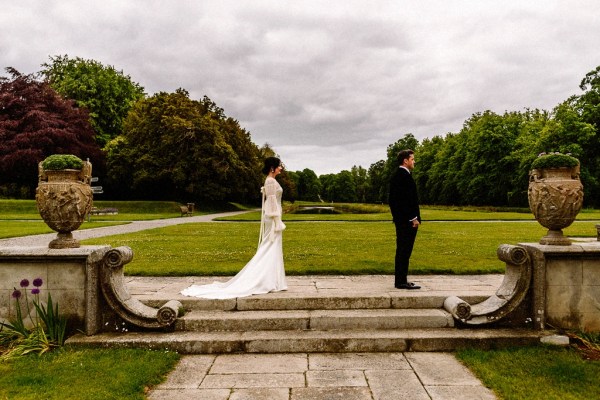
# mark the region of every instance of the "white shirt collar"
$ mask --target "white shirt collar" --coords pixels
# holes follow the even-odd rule
[[[407,167],[403,166],[399,166],[399,168],[403,168],[404,169],[410,174],[411,172]]]

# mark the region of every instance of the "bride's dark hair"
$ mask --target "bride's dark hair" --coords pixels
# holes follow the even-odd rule
[[[264,160],[264,166],[262,170],[263,174],[268,175],[270,171],[275,169],[281,165],[281,161],[279,158],[275,157],[269,157]]]

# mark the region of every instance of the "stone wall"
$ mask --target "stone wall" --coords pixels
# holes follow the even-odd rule
[[[537,327],[543,329],[550,327],[600,332],[600,243],[595,240],[576,242],[569,246],[553,246],[528,243],[521,245],[528,249],[533,260],[533,313]]]
[[[61,315],[68,317],[71,328],[80,330],[90,335],[100,331],[102,320],[101,310],[103,301],[99,286],[98,273],[104,254],[111,248],[108,246],[85,246],[75,249],[50,249],[46,247],[16,247],[0,248],[0,319],[4,320],[15,317],[17,300],[12,295],[15,289],[19,289],[24,294],[25,289],[30,302],[34,298],[31,292],[33,280],[40,277],[43,281],[40,291],[39,300],[45,303],[50,292],[54,303],[58,304]],[[20,281],[26,278],[30,283],[29,288],[20,288]],[[19,301],[22,305],[22,313],[26,315],[25,299],[23,296]],[[30,304],[30,312],[35,313],[33,308]]]

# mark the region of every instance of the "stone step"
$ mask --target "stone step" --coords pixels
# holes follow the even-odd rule
[[[326,330],[347,329],[351,330],[364,329],[397,329],[420,328],[442,328],[454,326],[454,321],[450,314],[441,309],[343,309],[339,310],[282,310],[250,311],[211,311],[193,310],[177,320],[175,331],[199,331],[203,332],[220,331],[294,330]]]
[[[445,298],[457,294],[453,292],[432,294],[428,292],[410,291],[397,291],[390,294],[377,293],[373,294],[357,293],[330,293],[321,294],[293,293],[285,292],[251,296],[242,298],[221,300],[194,298],[179,295],[168,297],[164,295],[135,295],[136,298],[151,307],[159,308],[168,301],[172,299],[180,301],[186,310],[241,311],[264,310],[313,310],[358,309],[442,309]],[[457,296],[474,305],[490,297],[487,293],[477,294],[466,292]]]
[[[394,352],[417,351],[452,351],[467,347],[485,349],[512,346],[520,346],[538,343],[542,334],[538,331],[507,329],[470,329],[441,328],[435,329],[363,330],[302,330],[231,332],[138,332],[104,333],[92,336],[77,334],[67,340],[66,345],[81,347],[124,347],[176,351],[182,354],[215,354],[243,352],[248,353],[342,352]]]

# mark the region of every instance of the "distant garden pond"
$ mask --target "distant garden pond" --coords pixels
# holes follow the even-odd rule
[[[339,210],[332,206],[302,206],[292,212],[294,214],[340,214],[343,212]]]

